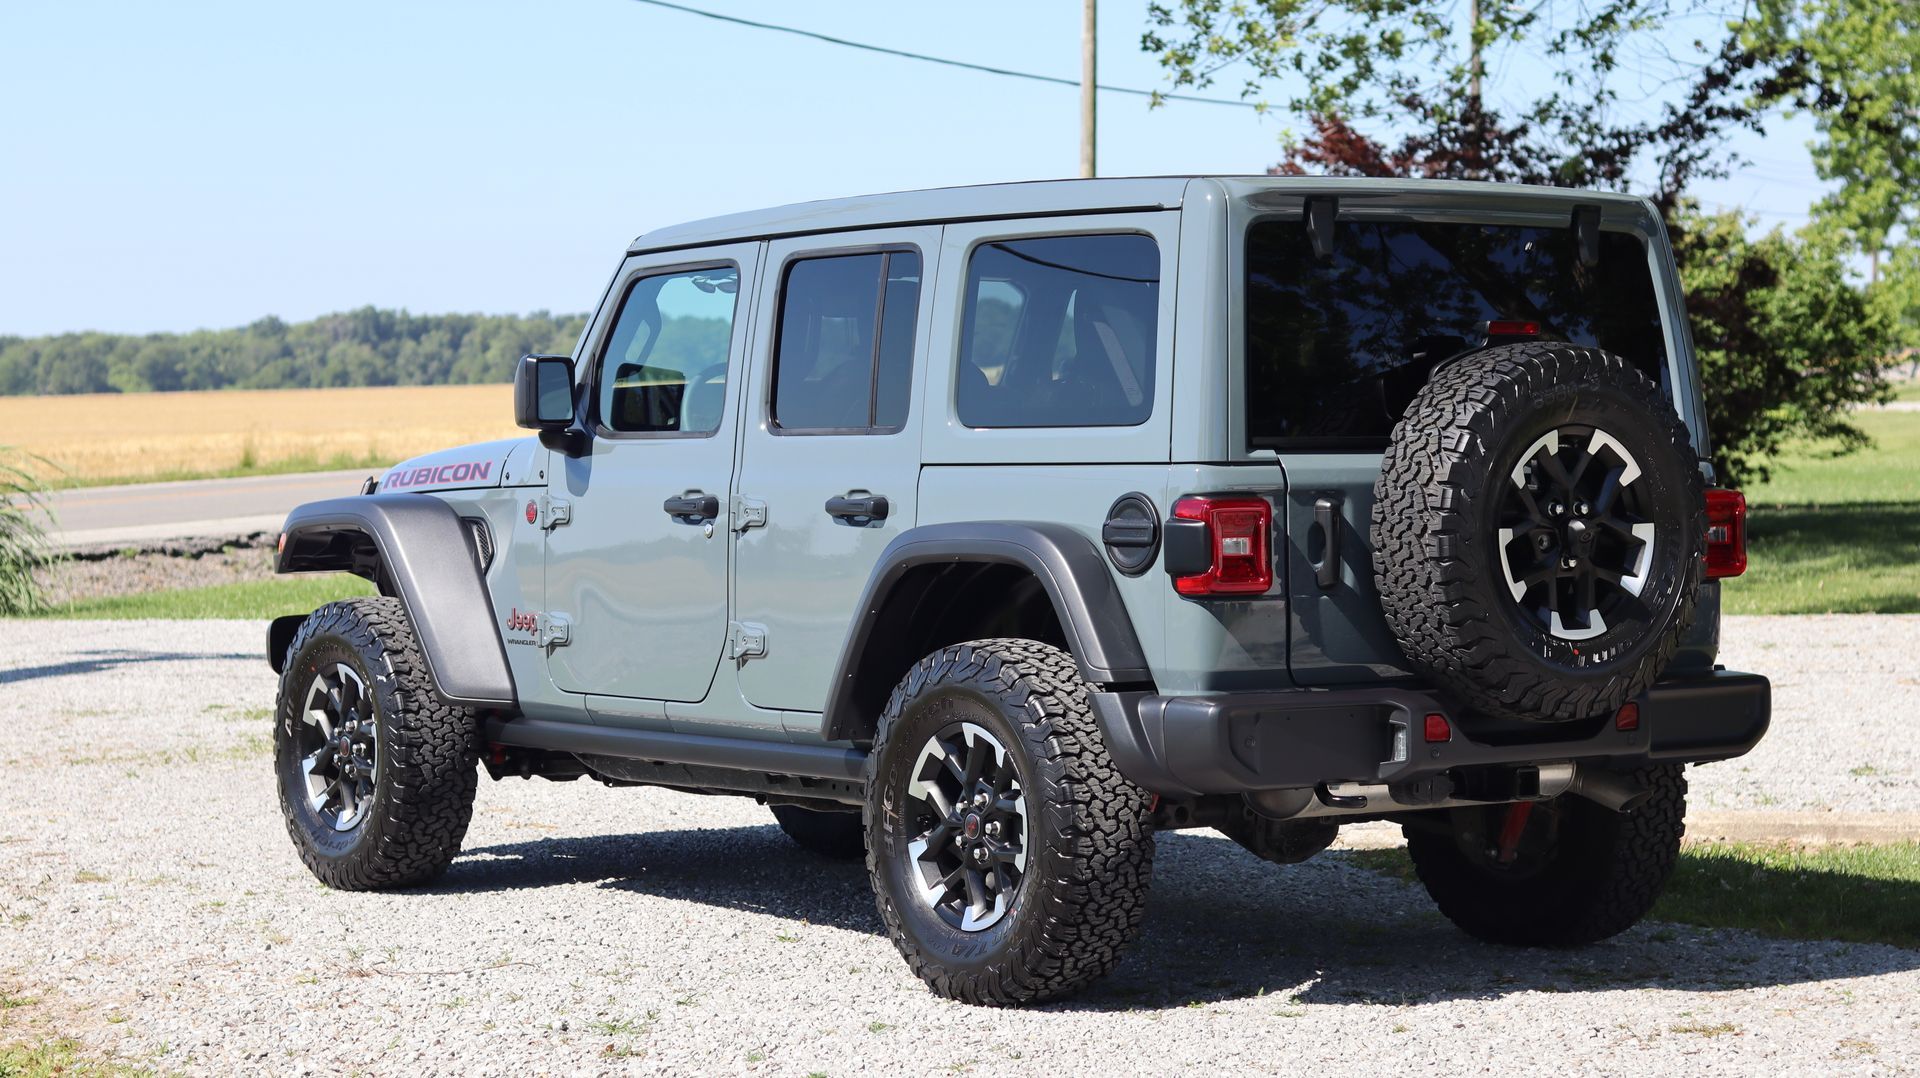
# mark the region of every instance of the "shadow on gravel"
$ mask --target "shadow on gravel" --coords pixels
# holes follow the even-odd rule
[[[140,651],[121,649],[78,652],[82,658],[56,664],[0,670],[0,685],[54,677],[87,675],[126,667],[158,663],[212,660],[264,660],[263,654],[253,653],[225,653]]]
[[[1491,999],[1517,993],[1652,989],[1703,992],[1840,979],[1920,969],[1920,952],[1867,944],[1783,941],[1651,921],[1597,946],[1563,951],[1510,949],[1483,944],[1462,935],[1434,911],[1423,889],[1363,868],[1338,851],[1295,866],[1267,865],[1224,839],[1184,832],[1160,836],[1149,909],[1140,935],[1115,972],[1079,997],[1047,1008],[1080,1011],[1150,1010],[1269,996],[1279,1017],[1300,1004],[1401,1005],[1452,999]],[[795,848],[773,825],[535,841],[468,850],[432,892],[454,894],[584,883],[878,935],[882,929],[861,863],[828,861]],[[1920,884],[1905,898],[1920,904]]]

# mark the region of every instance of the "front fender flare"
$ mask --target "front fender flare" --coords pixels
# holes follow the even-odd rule
[[[923,565],[979,563],[1017,565],[1031,573],[1048,595],[1082,678],[1092,686],[1150,684],[1151,671],[1104,555],[1091,540],[1066,525],[1043,522],[962,522],[926,525],[906,530],[886,547],[872,571],[855,614],[826,703],[822,727],[829,740],[844,739],[861,726],[861,694],[856,691],[861,664],[891,595],[910,570]]]
[[[401,599],[418,637],[435,690],[449,702],[467,706],[510,709],[517,706],[517,695],[491,602],[462,519],[446,501],[424,494],[378,494],[316,501],[297,507],[286,520],[275,572],[349,571],[367,578]]]

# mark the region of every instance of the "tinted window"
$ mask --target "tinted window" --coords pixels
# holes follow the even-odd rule
[[[988,243],[975,250],[969,264],[956,398],[958,418],[969,427],[1107,426],[1140,424],[1152,413],[1160,256],[1151,237],[1130,234],[1058,237]]]
[[[723,413],[728,360],[738,284],[738,269],[729,266],[659,275],[638,280],[626,295],[603,356],[599,375],[598,402],[600,422],[612,431],[710,433],[718,428]]]
[[[1252,448],[1278,444],[1381,445],[1437,362],[1483,344],[1487,321],[1537,321],[1545,338],[1604,348],[1623,356],[1665,385],[1666,347],[1644,244],[1632,235],[1603,231],[1598,265],[1580,264],[1573,229],[1343,220],[1336,226],[1333,258],[1316,259],[1304,226],[1296,221],[1258,223],[1249,230],[1246,312],[1247,423]]]
[[[920,257],[910,250],[798,260],[788,268],[783,289],[772,407],[773,422],[782,430],[864,430],[902,428],[908,411],[920,277]]]

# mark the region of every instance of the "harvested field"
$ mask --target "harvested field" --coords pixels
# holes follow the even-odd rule
[[[451,386],[117,394],[0,398],[0,439],[10,446],[45,458],[55,466],[44,479],[55,486],[382,466],[428,450],[517,434],[511,415],[510,385]]]

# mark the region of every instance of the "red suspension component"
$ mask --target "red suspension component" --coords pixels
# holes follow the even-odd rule
[[[1515,859],[1519,843],[1534,807],[1534,802],[1522,801],[1509,805],[1498,839],[1496,857],[1500,864],[1511,864]]]

